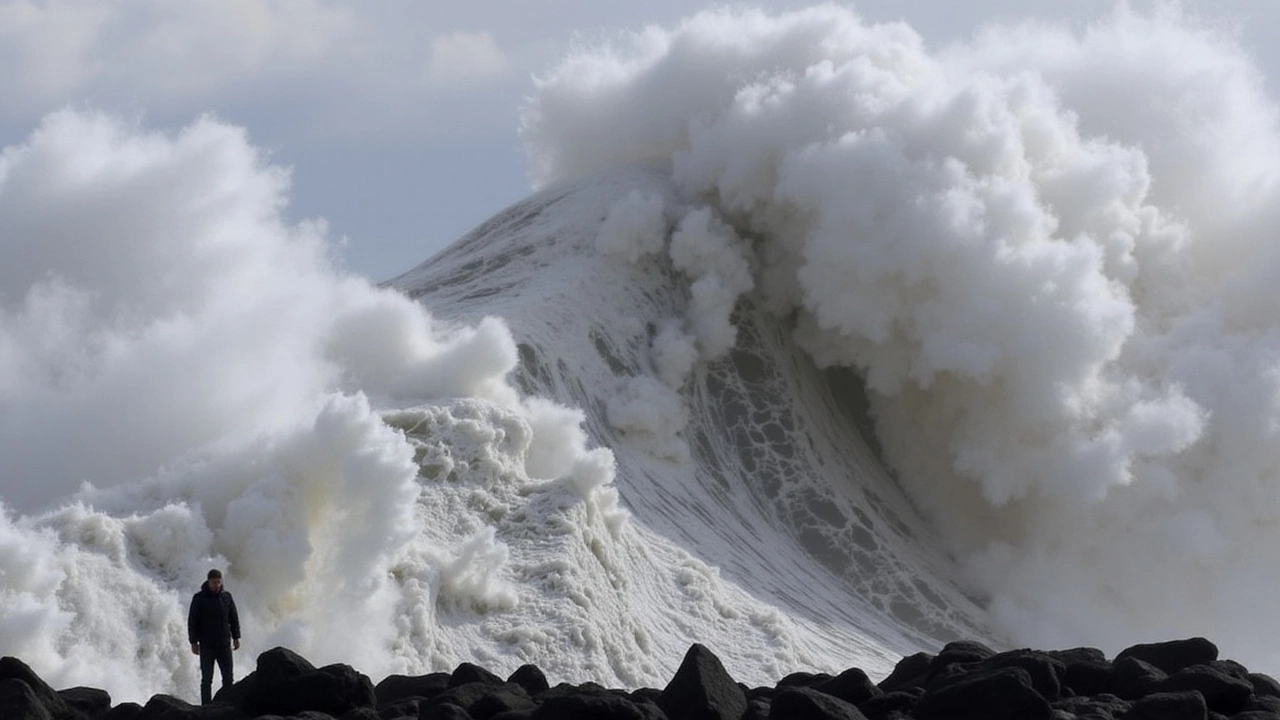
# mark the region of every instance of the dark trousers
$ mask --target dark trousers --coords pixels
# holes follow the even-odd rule
[[[213,669],[216,662],[221,672],[221,687],[226,688],[231,686],[233,682],[233,664],[232,647],[228,644],[215,644],[203,642],[200,645],[201,689],[201,704],[209,704],[212,699],[212,689]]]

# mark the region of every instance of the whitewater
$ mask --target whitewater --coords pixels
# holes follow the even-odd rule
[[[210,566],[223,569],[245,627],[240,676],[258,652],[284,644],[317,663],[346,662],[374,678],[478,663],[501,672],[532,661],[552,679],[637,687],[665,683],[691,641],[708,645],[739,681],[764,684],[794,670],[887,672],[900,656],[964,636],[1002,647],[1094,645],[1111,653],[1131,643],[1203,634],[1250,667],[1275,674],[1280,521],[1280,126],[1261,74],[1233,37],[1171,9],[1117,12],[1087,27],[991,26],[963,43],[932,49],[906,24],[868,24],[846,7],[826,5],[780,14],[727,8],[581,46],[539,76],[521,120],[535,191],[424,263],[379,287],[344,270],[324,220],[289,220],[289,175],[240,128],[207,116],[173,133],[91,110],[58,110],[0,156],[0,644],[55,686],[104,686],[117,702],[196,689],[197,665],[185,643],[185,607]]]

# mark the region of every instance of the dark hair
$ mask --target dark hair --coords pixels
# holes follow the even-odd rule
[[[211,569],[207,574],[207,579],[221,579],[222,575],[221,571],[217,569]]]

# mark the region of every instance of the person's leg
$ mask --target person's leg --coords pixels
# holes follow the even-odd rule
[[[213,673],[213,667],[217,656],[216,649],[202,642],[200,648],[201,686],[200,684],[201,700],[201,704],[210,704],[212,697],[212,692],[211,688]]]
[[[231,645],[227,644],[220,647],[218,652],[217,659],[218,665],[221,672],[221,688],[229,688],[233,683],[233,651]]]

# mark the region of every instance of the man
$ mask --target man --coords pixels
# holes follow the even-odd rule
[[[233,665],[232,650],[240,649],[240,628],[237,610],[231,593],[224,589],[222,575],[218,569],[212,569],[207,573],[207,578],[200,591],[193,596],[188,618],[188,634],[192,652],[200,657],[201,675],[201,704],[209,704],[212,699],[212,684],[213,668],[215,661],[221,672],[222,688],[229,687],[233,681]]]

